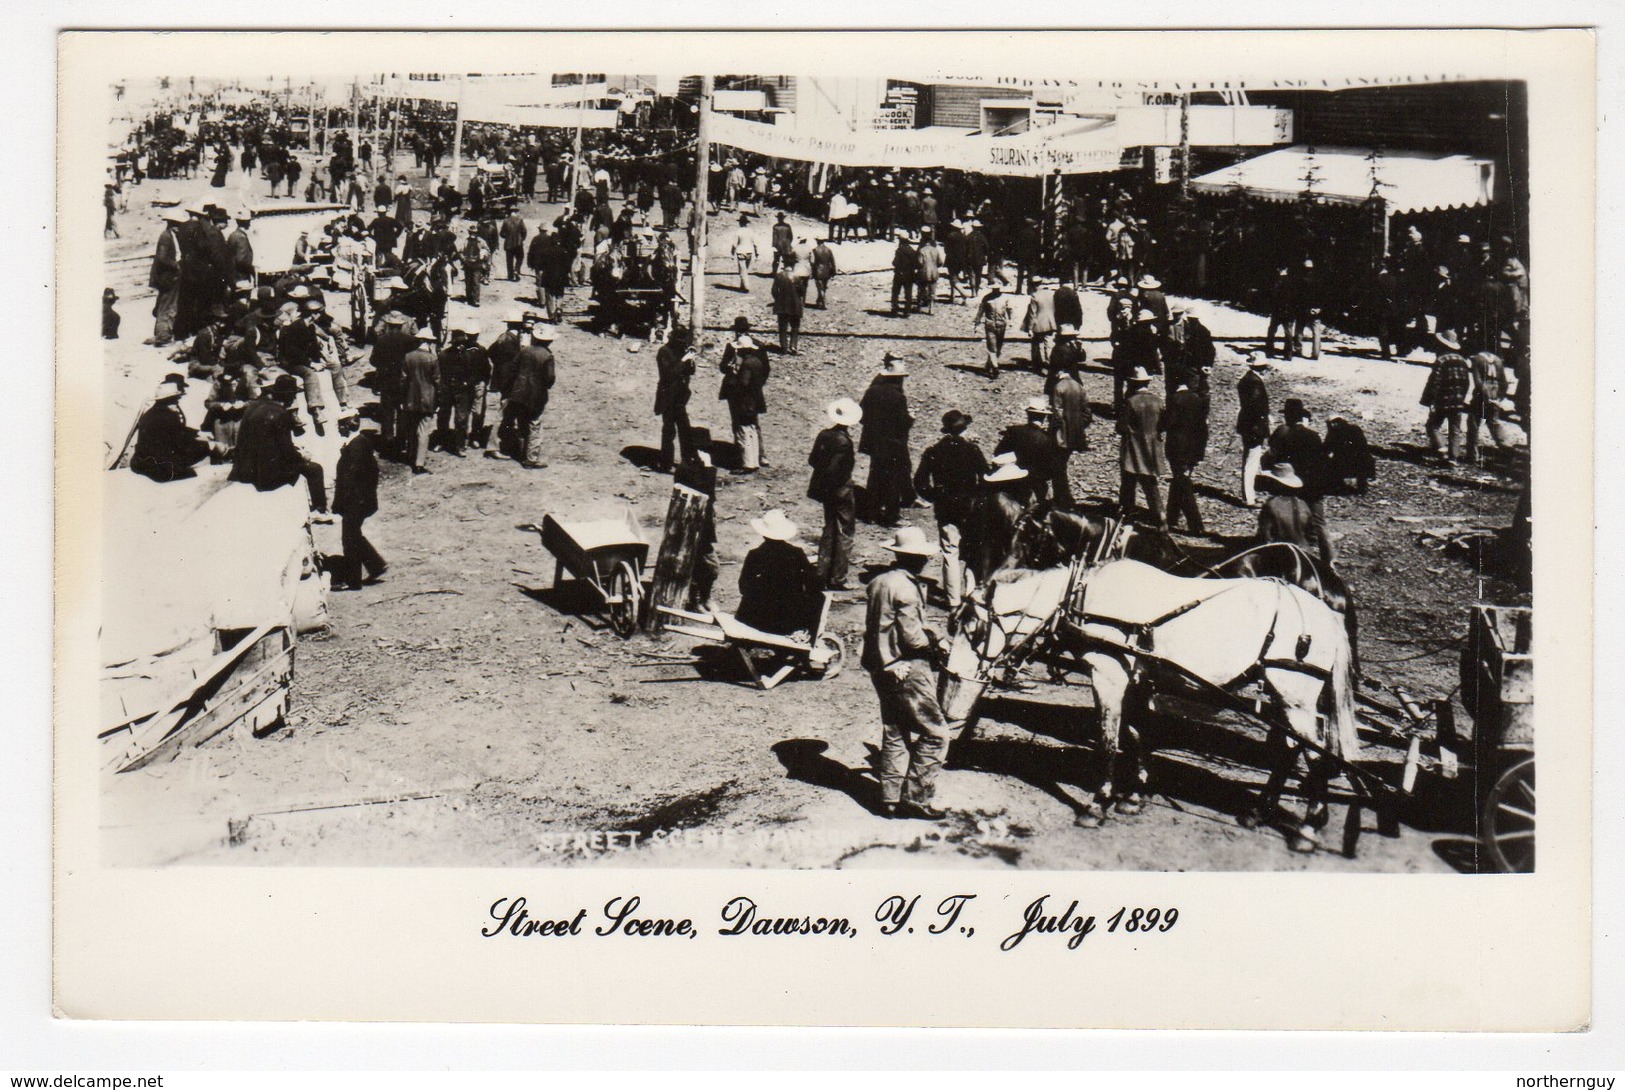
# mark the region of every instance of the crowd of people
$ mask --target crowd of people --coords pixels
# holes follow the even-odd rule
[[[378,507],[379,457],[431,474],[431,451],[460,459],[470,451],[545,470],[543,421],[559,367],[552,350],[571,290],[589,290],[589,331],[651,339],[661,471],[729,456],[742,477],[771,464],[761,428],[775,356],[797,356],[805,309],[826,307],[841,243],[872,238],[892,245],[890,313],[898,319],[963,304],[990,381],[1018,362],[1043,376],[1043,387],[985,450],[960,405],[942,406],[939,436],[916,455],[907,358],[882,352],[867,388],[825,406],[826,425],[806,452],[807,496],[823,509],[815,560],[795,544],[800,531],[781,509],[751,521],[764,542],[745,559],[737,617],[762,631],[809,636],[807,602],[826,591],[850,591],[855,527],[860,517],[891,532],[892,566],[869,582],[863,662],[873,675],[886,728],[879,767],[888,814],[933,817],[931,782],[945,735],[930,668],[938,649],[923,623],[928,600],[953,610],[1008,559],[1019,524],[1036,511],[1076,506],[1072,479],[1087,458],[1113,458],[1119,486],[1114,515],[1159,533],[1207,531],[1194,473],[1209,458],[1215,342],[1197,305],[1171,303],[1155,270],[1163,257],[1127,189],[1082,202],[1049,229],[1012,198],[1004,180],[937,172],[846,172],[832,181],[817,226],[792,218],[807,170],[719,156],[703,208],[689,199],[683,149],[661,156],[656,135],[628,134],[575,162],[562,139],[471,127],[472,181],[461,191],[437,173],[445,151],[433,117],[381,147],[335,133],[307,184],[350,208],[298,248],[289,271],[262,275],[248,235],[252,214],[204,202],[166,213],[148,279],[156,294],[152,344],[185,369],[167,377],[137,425],[130,468],[158,482],[187,478],[202,461],[230,462],[230,477],[267,490],[306,484],[317,517],[344,520],[335,581],[356,587],[381,578],[388,566],[362,531]],[[1528,280],[1519,257],[1464,236],[1446,265],[1414,229],[1380,273],[1392,287],[1382,354],[1424,349],[1435,357],[1424,397],[1428,438],[1440,460],[1480,459],[1484,428],[1498,447],[1528,406]],[[1256,540],[1293,543],[1330,566],[1338,561],[1326,498],[1366,491],[1377,468],[1361,428],[1346,415],[1329,415],[1322,433],[1299,396],[1284,396],[1276,423],[1271,357],[1317,353],[1328,288],[1306,258],[1280,264],[1266,335],[1237,385],[1235,502],[1257,509]],[[689,229],[706,212],[738,219],[727,244],[744,292],[754,271],[768,272],[778,343],[770,346],[741,315],[719,349],[679,320]],[[191,147],[215,150],[217,178],[236,168],[293,191],[299,172],[286,132],[252,109],[228,122],[200,124]],[[472,310],[499,269],[510,282],[534,278],[535,306],[516,305],[487,344],[479,322],[448,318],[454,293]],[[1111,402],[1092,403],[1085,380],[1084,294],[1106,297]],[[174,125],[142,123],[122,184],[176,169]],[[713,369],[734,443],[709,446],[688,417],[695,382]],[[297,441],[306,427],[343,439],[331,509],[323,471]],[[195,430],[177,406],[190,381],[207,386],[207,415]],[[366,359],[375,400],[364,416],[347,369]],[[564,208],[536,223],[523,213],[542,185]],[[409,146],[429,183],[421,189],[391,164]],[[707,565],[693,604],[709,610],[714,540]],[[936,542],[902,513],[930,506]],[[1099,443],[1097,413],[1110,418],[1116,444]],[[1004,355],[1011,336],[1028,340],[1024,360]],[[932,557],[942,564],[934,590],[920,580]],[[346,321],[328,309],[339,294],[349,296]],[[855,479],[859,454],[869,459],[862,490]],[[773,216],[765,241],[754,223]]]

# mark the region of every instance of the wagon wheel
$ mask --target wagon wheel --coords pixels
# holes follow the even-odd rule
[[[1535,760],[1531,755],[1515,763],[1503,772],[1489,792],[1482,812],[1481,837],[1495,870],[1502,872],[1530,873],[1535,869]]]
[[[820,679],[831,679],[839,675],[843,671],[845,648],[841,640],[832,635],[825,634],[820,636],[816,642],[817,646],[828,651],[830,656],[819,675]]]
[[[607,613],[613,630],[623,638],[630,637],[637,628],[642,598],[642,586],[636,570],[629,561],[622,561],[611,574],[607,585],[608,593]]]

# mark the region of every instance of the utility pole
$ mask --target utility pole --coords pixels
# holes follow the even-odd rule
[[[453,159],[451,182],[452,188],[461,192],[461,168],[464,121],[463,116],[463,101],[467,83],[467,75],[460,75],[458,92],[455,107]]]
[[[710,156],[709,123],[714,84],[712,75],[704,75],[702,79],[695,150],[696,167],[691,238],[691,262],[692,284],[690,300],[690,323],[695,345],[700,343],[704,326],[704,297],[706,252],[707,248],[709,165]]]
[[[1180,97],[1180,130],[1179,173],[1180,195],[1182,200],[1188,200],[1190,195],[1190,140],[1189,123],[1190,93],[1183,93]]]
[[[569,205],[573,207],[576,193],[581,189],[582,183],[581,174],[583,166],[582,160],[583,150],[583,133],[584,117],[582,113],[583,103],[581,98],[577,96],[574,106],[577,115],[577,119],[574,136],[570,191],[566,198]],[[586,76],[578,73],[578,86],[584,86]]]

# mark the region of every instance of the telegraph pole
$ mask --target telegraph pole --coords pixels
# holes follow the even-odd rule
[[[1187,201],[1190,194],[1190,138],[1189,123],[1190,93],[1183,93],[1180,97],[1180,128],[1179,171],[1180,197]]]
[[[463,111],[464,94],[467,84],[467,75],[460,75],[458,95],[455,104],[453,160],[451,181],[452,189],[462,192],[461,178],[462,145],[464,128]]]
[[[705,75],[702,79],[695,150],[696,159],[693,225],[691,233],[691,259],[692,287],[690,301],[690,324],[695,344],[699,344],[704,326],[704,296],[710,152],[709,131],[709,117],[713,95],[713,76]]]

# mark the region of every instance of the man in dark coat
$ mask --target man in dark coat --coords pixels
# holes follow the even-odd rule
[[[416,348],[417,341],[410,329],[410,318],[398,311],[390,311],[382,319],[383,331],[375,339],[371,354],[375,390],[378,396],[381,439],[385,449],[395,456],[400,456],[402,441],[400,422],[401,399],[404,386],[404,361],[407,354]]]
[[[155,346],[166,346],[174,336],[180,290],[183,255],[180,230],[186,221],[184,214],[177,210],[164,214],[165,225],[156,245],[148,283],[156,292],[153,336],[144,343]]]
[[[1074,330],[1081,329],[1083,322],[1083,311],[1080,297],[1073,279],[1066,277],[1055,291],[1053,303],[1054,317],[1057,327],[1071,326]]]
[[[905,360],[888,352],[861,400],[863,430],[858,450],[871,456],[867,493],[870,518],[879,526],[896,527],[900,509],[914,500],[909,450],[909,437],[913,421],[903,386],[908,371]]]
[[[1189,372],[1182,372],[1167,403],[1166,416],[1166,453],[1172,476],[1168,497],[1170,526],[1176,525],[1183,519],[1187,530],[1197,534],[1204,533],[1204,524],[1197,504],[1192,475],[1196,466],[1204,460],[1208,438],[1207,403],[1193,387]]]
[[[485,451],[486,458],[503,459],[511,456],[502,449],[511,445],[502,430],[503,422],[507,419],[505,406],[513,375],[516,357],[522,345],[522,331],[529,322],[525,312],[517,311],[505,318],[505,330],[495,338],[486,350],[490,369],[490,375],[485,403],[478,412],[482,424],[487,417],[497,420],[498,441],[494,447]],[[480,439],[487,440],[488,436],[481,435]],[[486,446],[483,440],[477,445]]]
[[[1329,565],[1335,564],[1335,549],[1329,533],[1324,506],[1324,498],[1330,486],[1322,436],[1308,424],[1310,414],[1300,399],[1288,398],[1283,403],[1283,424],[1272,433],[1269,440],[1268,462],[1273,466],[1287,464],[1293,467],[1302,482],[1302,498],[1309,506],[1312,516],[1312,533],[1322,559]]]
[[[340,454],[336,470],[333,510],[341,518],[341,539],[344,561],[341,574],[352,589],[357,589],[365,583],[377,583],[387,569],[387,563],[363,534],[364,521],[378,511],[379,466],[376,454],[374,423],[369,421],[358,426],[354,414],[346,413],[339,421],[340,433],[349,436]]]
[[[777,320],[780,352],[790,355],[797,355],[799,334],[804,308],[803,296],[804,286],[792,274],[792,264],[781,265],[774,274],[771,289],[772,307]]]
[[[508,400],[504,409],[503,432],[511,437],[512,456],[528,469],[546,469],[547,463],[541,459],[541,420],[550,399],[550,392],[556,381],[556,363],[550,347],[555,337],[552,327],[538,322],[531,326],[530,343],[523,345],[515,356],[512,376],[508,389]]]
[[[476,342],[480,324],[475,319],[465,319],[452,333],[452,343],[441,353],[438,391],[437,427],[442,451],[461,458],[468,441],[468,430],[475,397],[490,377],[490,365],[486,351]]]
[[[1134,494],[1137,486],[1143,493],[1153,522],[1160,529],[1167,529],[1167,523],[1162,509],[1158,479],[1164,470],[1164,446],[1165,414],[1163,400],[1151,387],[1153,377],[1142,369],[1128,376],[1128,392],[1116,424],[1120,438],[1120,477],[1119,508],[1122,518],[1127,519],[1134,509]]]
[[[1078,337],[1078,326],[1071,323],[1058,325],[1055,345],[1050,355],[1045,384],[1045,393],[1051,396],[1061,377],[1069,371],[1081,372],[1082,366],[1087,360],[1087,353]]]
[[[1114,352],[1114,410],[1120,417],[1128,386],[1128,376],[1139,370],[1153,376],[1162,375],[1164,339],[1160,331],[1156,314],[1149,308],[1141,307],[1136,313],[1135,322],[1123,332],[1121,347]]]
[[[1069,363],[1064,368],[1050,395],[1053,412],[1052,425],[1057,443],[1060,449],[1058,463],[1053,479],[1057,503],[1070,508],[1075,503],[1070,483],[1068,462],[1073,454],[1089,449],[1088,429],[1094,417],[1076,363]]]
[[[739,464],[732,472],[738,476],[757,472],[764,461],[760,430],[760,415],[766,411],[764,389],[771,370],[765,352],[750,334],[748,321],[741,317],[734,324],[735,337],[726,347],[719,364],[722,375],[718,398],[728,404],[734,439],[739,451]]]
[[[284,373],[244,410],[238,433],[229,480],[252,484],[258,491],[269,491],[292,484],[302,477],[308,485],[313,509],[320,515],[328,511],[323,469],[301,454],[294,442],[299,426],[290,408],[299,392],[299,381]]]
[[[439,365],[438,339],[432,329],[425,327],[418,330],[416,347],[404,358],[401,410],[402,427],[408,446],[408,461],[415,475],[430,472],[425,465],[438,407]]]
[[[1281,542],[1295,545],[1307,552],[1315,549],[1317,536],[1314,527],[1314,515],[1303,493],[1303,482],[1290,463],[1282,462],[1259,476],[1259,483],[1271,494],[1259,513],[1257,540],[1259,544]]]
[[[1025,407],[1025,422],[1007,427],[995,449],[995,454],[1013,453],[1019,466],[1027,472],[1029,486],[1038,501],[1048,501],[1051,486],[1059,473],[1064,473],[1066,457],[1049,427],[1053,412],[1050,403],[1044,397],[1034,397]]]
[[[499,234],[506,261],[507,277],[509,281],[518,281],[525,254],[525,242],[528,235],[528,228],[518,210],[517,206],[512,206],[500,226]]]
[[[181,374],[171,374],[160,384],[152,405],[143,413],[136,427],[135,442],[130,464],[131,470],[158,482],[168,482],[196,477],[194,465],[209,455],[209,443],[187,424],[179,403],[187,381]]]
[[[914,481],[917,495],[933,504],[943,562],[943,587],[950,611],[956,607],[965,594],[965,572],[960,550],[963,534],[983,478],[991,467],[979,446],[963,434],[972,421],[971,416],[953,408],[943,415],[942,422],[943,437],[922,454]]]
[[[529,263],[536,277],[539,298],[550,322],[557,322],[562,316],[563,299],[568,288],[575,255],[569,248],[563,234],[538,232],[532,244],[529,256]]]
[[[795,540],[799,528],[777,508],[763,517],[750,520],[751,526],[764,540],[745,556],[739,579],[740,601],[736,614],[737,621],[761,631],[781,635],[799,635],[810,643],[812,629],[817,617],[815,606],[822,588],[819,574]]]
[[[388,213],[388,205],[384,202],[378,203],[375,216],[368,228],[368,232],[374,241],[376,258],[380,265],[393,263],[395,247],[402,234],[402,228],[399,222]]]
[[[776,272],[783,266],[794,265],[794,255],[793,251],[794,233],[793,228],[787,223],[785,213],[779,211],[776,221],[771,230],[772,266],[771,271]]]
[[[808,459],[812,472],[807,495],[824,507],[824,524],[819,547],[818,572],[828,590],[848,590],[847,577],[850,553],[855,527],[855,496],[852,478],[856,450],[849,429],[863,419],[861,407],[849,397],[831,403],[827,410],[830,425],[817,436]]]
[[[1236,428],[1244,453],[1242,472],[1242,495],[1244,503],[1251,508],[1259,506],[1254,483],[1262,466],[1264,451],[1269,439],[1271,418],[1269,396],[1263,375],[1270,365],[1263,354],[1255,350],[1247,353],[1247,371],[1237,383],[1238,409]]]
[[[811,255],[810,262],[812,279],[817,288],[817,296],[815,304],[819,309],[825,309],[827,305],[826,300],[827,289],[830,281],[838,271],[834,255],[828,244],[828,239],[820,238]]]
[[[991,470],[982,479],[982,487],[976,496],[963,529],[963,555],[966,568],[976,583],[984,583],[1010,556],[1017,524],[1032,505],[1029,473],[1017,463],[1015,452],[1007,452],[993,457]],[[967,579],[967,591],[974,588]]]
[[[247,233],[247,229],[252,220],[252,214],[245,209],[238,209],[234,216],[236,227],[226,240],[231,272],[232,281],[254,281],[256,277],[256,269],[252,243]]]
[[[678,447],[683,463],[697,463],[699,458],[687,407],[691,397],[691,384],[699,354],[688,326],[678,325],[656,354],[658,378],[653,411],[662,421],[659,467],[664,472],[670,472],[673,466],[674,446]]]
[[[891,313],[894,317],[900,314],[905,317],[915,309],[915,286],[918,279],[919,255],[906,236],[899,235],[893,257],[893,278],[891,292]]]

